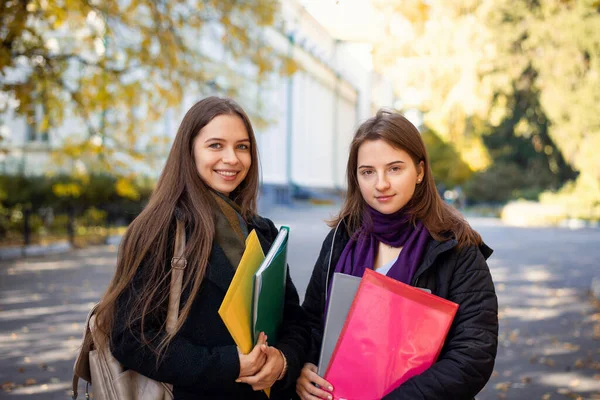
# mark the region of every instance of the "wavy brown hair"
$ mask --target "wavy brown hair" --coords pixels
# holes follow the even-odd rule
[[[380,109],[377,114],[360,125],[351,143],[347,169],[347,194],[341,210],[337,217],[328,222],[333,228],[343,219],[350,234],[355,232],[362,226],[365,202],[361,194],[357,177],[358,169],[358,152],[361,145],[368,141],[383,140],[391,146],[406,151],[411,157],[418,171],[420,161],[423,162],[424,177],[422,183],[417,185],[413,196],[404,208],[414,224],[418,219],[422,221],[425,226],[436,240],[444,241],[453,235],[457,240],[460,247],[467,245],[478,245],[482,242],[480,235],[474,230],[470,226],[458,211],[443,201],[437,191],[425,145],[417,128],[401,114],[385,109]]]
[[[146,207],[129,226],[120,246],[116,272],[98,307],[96,314],[98,328],[109,338],[113,328],[117,302],[120,296],[135,278],[143,276],[143,285],[136,289],[135,296],[127,306],[127,326],[142,343],[150,346],[160,358],[164,351],[186,319],[203,280],[215,232],[210,189],[199,176],[194,160],[193,149],[194,139],[206,125],[216,117],[222,115],[236,115],[243,121],[250,139],[251,164],[247,175],[238,187],[230,194],[230,198],[240,206],[243,217],[248,219],[255,215],[259,180],[259,164],[255,137],[249,118],[240,106],[233,100],[209,96],[195,104],[184,116],[173,143],[164,168]],[[158,339],[144,334],[145,324],[149,318],[158,316],[163,325],[161,332],[165,332],[166,312],[169,295],[170,269],[166,263],[167,257],[173,253],[175,217],[181,220],[186,224],[187,237],[184,255],[188,260],[182,291],[189,290],[190,295],[182,306],[175,330],[162,336],[157,344],[153,341]],[[143,265],[143,269],[137,277],[138,269]]]

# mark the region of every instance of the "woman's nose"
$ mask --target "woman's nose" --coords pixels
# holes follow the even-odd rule
[[[238,157],[233,149],[229,149],[225,151],[225,152],[222,159],[224,163],[231,165],[236,165],[239,161]]]
[[[382,192],[386,190],[390,187],[389,181],[386,179],[385,175],[380,174],[377,179],[377,181],[375,187],[378,191]]]

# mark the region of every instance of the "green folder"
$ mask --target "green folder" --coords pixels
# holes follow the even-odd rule
[[[266,332],[268,344],[272,345],[276,343],[279,329],[283,318],[285,291],[287,272],[287,247],[289,232],[289,227],[282,226],[277,236],[266,255],[264,260],[254,276],[253,307],[253,335],[254,343],[256,343],[260,332]]]

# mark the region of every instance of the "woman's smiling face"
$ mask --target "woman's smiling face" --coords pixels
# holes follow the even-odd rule
[[[241,118],[235,115],[219,115],[213,119],[201,129],[199,134],[194,138],[193,151],[196,168],[202,180],[211,188],[227,196],[236,189],[246,176],[251,165],[252,160],[250,148],[251,144],[247,130]]]

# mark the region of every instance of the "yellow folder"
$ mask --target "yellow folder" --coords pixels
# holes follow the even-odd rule
[[[252,230],[246,240],[246,247],[234,276],[218,312],[220,316],[237,345],[243,354],[247,354],[251,352],[254,347],[252,329],[252,316],[254,275],[263,261],[265,257],[256,232]],[[265,392],[269,396],[271,390],[266,388]]]

